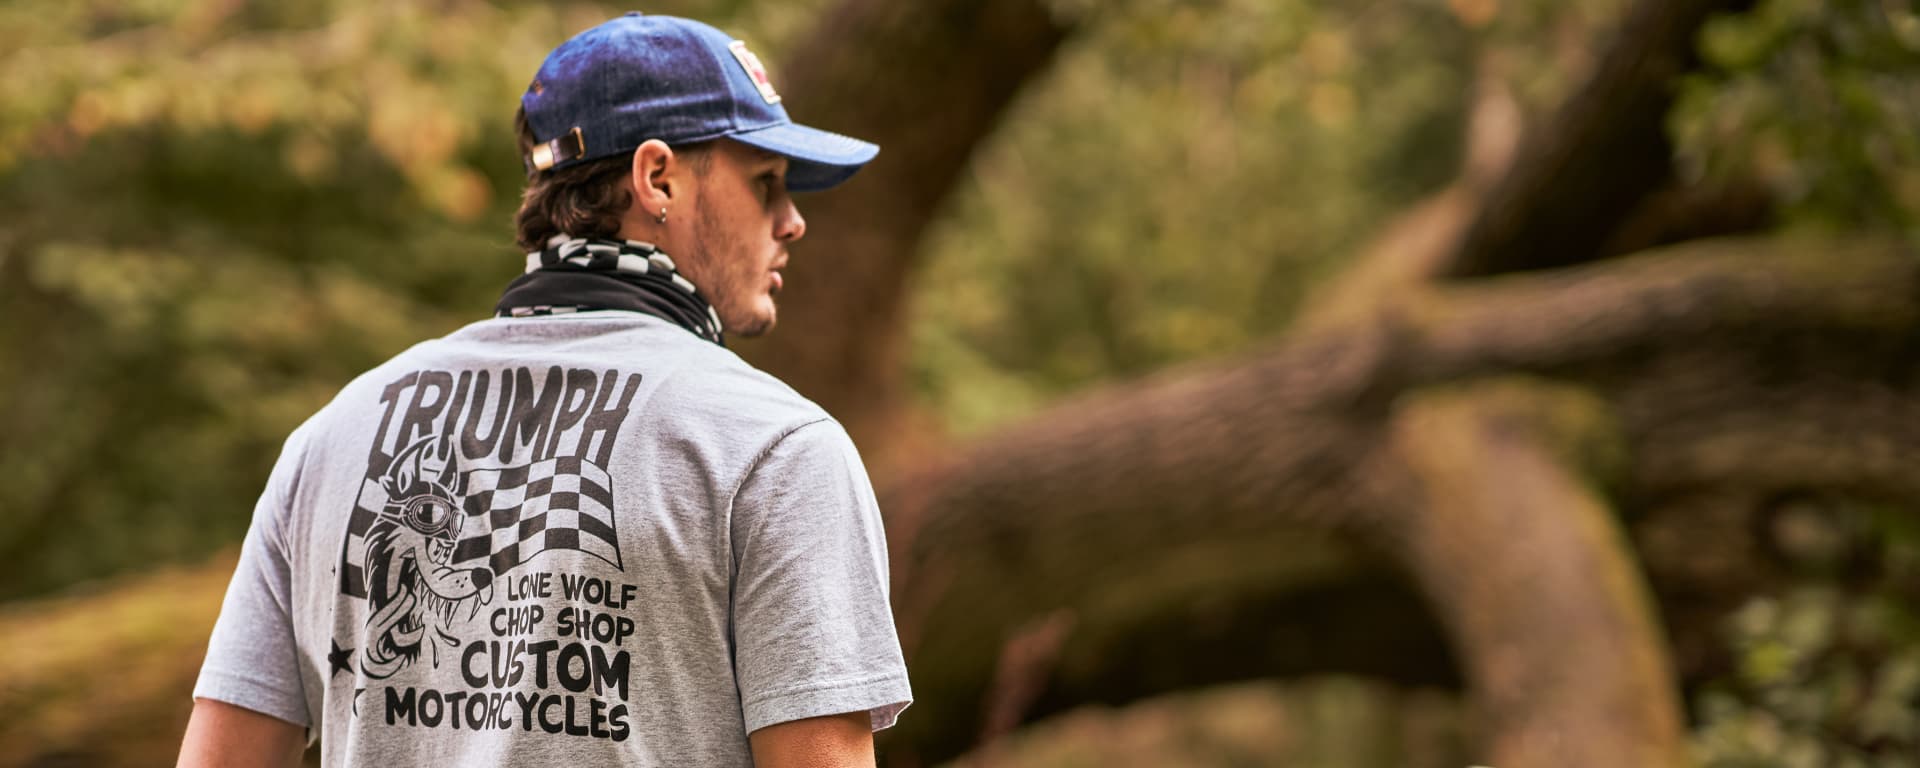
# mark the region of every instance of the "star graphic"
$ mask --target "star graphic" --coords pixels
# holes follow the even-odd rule
[[[332,648],[328,655],[328,661],[331,668],[330,677],[343,671],[352,672],[351,658],[353,649],[349,648],[342,649],[337,642],[330,640]]]

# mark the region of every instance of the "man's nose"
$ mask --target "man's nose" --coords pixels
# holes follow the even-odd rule
[[[775,238],[781,242],[793,242],[803,237],[806,230],[806,222],[798,210],[796,205],[789,199],[776,223]]]

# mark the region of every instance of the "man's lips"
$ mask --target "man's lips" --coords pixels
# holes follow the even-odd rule
[[[779,271],[775,270],[770,272],[771,282],[771,288],[773,292],[779,292],[783,286],[783,277]]]

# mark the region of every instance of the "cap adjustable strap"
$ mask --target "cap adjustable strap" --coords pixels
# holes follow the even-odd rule
[[[535,146],[530,153],[522,159],[529,175],[539,171],[545,171],[561,163],[581,157],[585,154],[584,142],[580,128],[576,125],[568,132],[552,140]]]

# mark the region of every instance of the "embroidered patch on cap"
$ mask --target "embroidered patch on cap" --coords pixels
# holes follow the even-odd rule
[[[729,49],[751,78],[765,101],[769,104],[778,103],[782,100],[773,87],[759,58],[749,50],[743,41],[736,40],[729,43]]]

